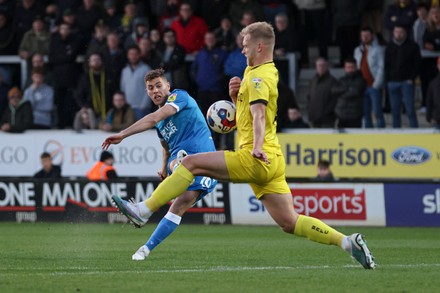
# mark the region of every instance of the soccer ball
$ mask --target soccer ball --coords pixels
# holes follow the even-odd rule
[[[236,127],[236,110],[235,106],[232,102],[225,100],[221,100],[212,104],[209,108],[207,112],[206,117],[209,127],[214,131],[221,134],[225,134],[233,131]]]

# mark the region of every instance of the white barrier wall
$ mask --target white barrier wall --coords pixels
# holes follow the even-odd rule
[[[54,163],[62,166],[62,176],[84,176],[88,170],[99,158],[102,150],[101,145],[105,138],[111,134],[101,131],[85,131],[81,133],[67,130],[59,131],[55,130],[47,131],[34,130],[19,134],[0,133],[0,176],[31,176],[41,168],[40,161],[41,152],[48,152],[52,154]],[[157,176],[157,170],[161,169],[162,159],[162,149],[155,130],[151,130],[128,138],[118,145],[112,145],[109,149],[115,156],[115,167],[119,176],[136,176],[140,177]]]

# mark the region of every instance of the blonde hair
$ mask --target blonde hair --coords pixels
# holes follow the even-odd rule
[[[428,31],[433,32],[435,32],[437,29],[436,24],[433,20],[433,15],[435,14],[439,14],[440,12],[440,8],[436,6],[432,7],[431,8],[428,12],[428,16],[427,27]]]
[[[266,22],[256,22],[249,25],[242,29],[243,30],[239,33],[244,37],[246,35],[250,35],[251,40],[261,40],[266,46],[271,47],[273,49],[275,42],[275,34],[272,25]]]

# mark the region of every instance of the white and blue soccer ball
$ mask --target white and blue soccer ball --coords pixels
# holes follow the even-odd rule
[[[206,117],[209,127],[214,131],[221,134],[225,134],[233,131],[236,127],[236,109],[235,105],[231,102],[226,100],[221,100],[212,104],[209,108],[206,114]]]

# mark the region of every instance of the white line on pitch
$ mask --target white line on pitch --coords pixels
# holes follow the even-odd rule
[[[326,265],[322,266],[278,266],[256,267],[233,267],[223,266],[207,268],[203,268],[199,267],[195,268],[180,269],[148,270],[149,269],[141,270],[117,270],[111,271],[93,270],[87,271],[88,267],[72,267],[62,268],[66,271],[48,272],[35,272],[35,267],[32,271],[26,272],[4,272],[0,273],[0,276],[22,276],[27,274],[47,276],[48,275],[56,276],[71,275],[107,275],[129,273],[129,274],[136,273],[140,274],[149,273],[183,273],[206,272],[252,271],[286,270],[322,269],[330,269],[341,268],[341,266],[329,266]],[[383,268],[407,268],[440,267],[440,263],[435,263],[431,264],[392,264],[378,265],[378,269]],[[359,265],[344,265],[343,268],[357,268],[362,269]],[[44,270],[44,267],[39,269]],[[25,271],[24,269],[19,271]]]

